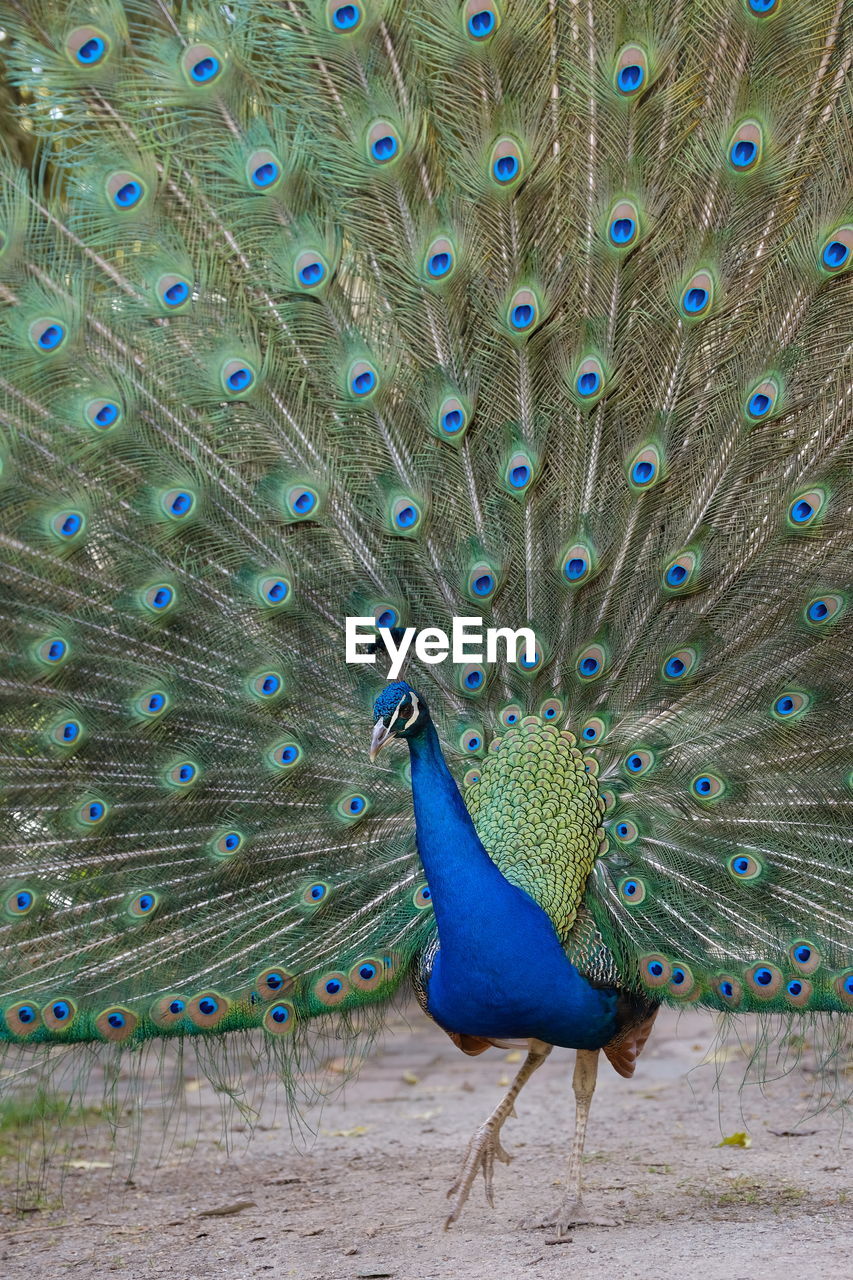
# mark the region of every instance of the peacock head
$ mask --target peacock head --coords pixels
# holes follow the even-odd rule
[[[374,762],[381,749],[394,737],[410,739],[422,731],[429,719],[429,711],[423,698],[406,681],[397,681],[388,684],[374,702],[374,726],[369,758]]]

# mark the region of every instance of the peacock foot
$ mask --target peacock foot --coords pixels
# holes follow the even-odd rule
[[[488,1121],[476,1130],[469,1143],[460,1173],[447,1192],[447,1197],[453,1201],[452,1209],[445,1223],[445,1231],[457,1220],[466,1202],[478,1171],[482,1171],[487,1202],[494,1209],[493,1181],[494,1165],[496,1160],[508,1165],[513,1158],[502,1146],[500,1140],[500,1124]]]
[[[571,1228],[581,1226],[595,1226],[612,1227],[620,1225],[618,1220],[597,1217],[590,1213],[580,1197],[572,1198],[560,1202],[555,1211],[542,1217],[536,1215],[521,1222],[521,1228],[527,1230],[554,1230],[554,1243],[567,1237]]]

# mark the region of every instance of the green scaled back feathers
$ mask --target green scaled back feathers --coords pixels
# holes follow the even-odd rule
[[[424,693],[483,839],[504,870],[543,901],[576,958],[604,949],[623,986],[715,1008],[840,1011],[853,1007],[851,872],[850,422],[853,213],[845,81],[851,52],[839,4],[704,0],[678,5],[432,0],[193,2],[0,0],[10,119],[0,192],[0,521],[3,651],[0,1038],[19,1043],[140,1040],[260,1027],[283,1062],[321,1014],[345,1032],[371,1025],[435,937],[430,896],[416,855],[409,772],[390,751],[375,770],[366,761],[378,667],[344,665],[344,617],[373,616],[382,625],[442,626],[476,611],[493,627],[534,626],[539,646],[533,663],[424,666],[408,676]]]

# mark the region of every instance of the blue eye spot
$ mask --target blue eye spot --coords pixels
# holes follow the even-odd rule
[[[754,13],[764,14],[775,8],[779,0],[749,0],[749,7]]]
[[[734,993],[733,985],[729,980],[724,980],[719,985],[720,994],[727,999],[731,999]]]
[[[750,871],[751,865],[750,860],[744,857],[734,859],[732,863],[732,868],[737,875],[745,875]]]
[[[95,822],[103,816],[105,810],[104,806],[101,802],[93,801],[86,808],[84,816],[91,822]]]
[[[312,510],[316,503],[315,495],[308,491],[304,491],[294,500],[293,505],[294,509],[301,514],[306,514]]]
[[[64,330],[60,324],[50,324],[41,333],[37,339],[38,345],[42,350],[51,351],[57,348],[60,344],[64,336]]]
[[[658,961],[654,961],[649,964],[648,969],[650,975],[654,977],[662,977],[664,970],[662,963]]]
[[[809,520],[814,513],[814,509],[808,501],[804,500],[798,500],[791,508],[791,518],[798,523],[803,523]]]
[[[397,620],[396,613],[390,610],[386,610],[377,618],[377,626],[381,628],[392,628],[395,624]]]
[[[60,640],[53,640],[49,646],[47,652],[47,656],[50,661],[55,662],[60,660],[65,655],[67,647],[64,641]]]
[[[313,901],[319,901],[326,895],[326,887],[321,884],[314,884],[310,890],[310,896]]]
[[[224,846],[230,851],[236,850],[240,843],[240,838],[238,834],[234,833],[230,833],[224,837]]]
[[[704,776],[697,779],[694,785],[696,791],[702,794],[708,794],[712,789],[712,783],[709,777]]]
[[[286,1023],[290,1017],[290,1010],[284,1005],[274,1006],[269,1015],[273,1021],[280,1025]]]
[[[266,976],[265,981],[268,988],[272,990],[278,990],[284,985],[284,979],[282,975],[277,973],[271,973]]]
[[[616,829],[619,836],[623,838],[627,836],[630,829],[626,823],[619,823]]]
[[[139,911],[145,913],[149,912],[153,908],[155,900],[152,894],[144,894],[139,897],[137,903]]]
[[[632,470],[632,478],[636,484],[642,485],[648,483],[654,475],[655,469],[654,464],[646,460],[642,460],[637,462]]]
[[[686,579],[688,575],[687,569],[682,564],[675,564],[667,571],[666,580],[668,585],[677,586],[682,584]]]
[[[424,887],[421,891],[421,897],[426,900],[431,900],[432,895],[431,891],[428,887]]]
[[[142,197],[143,193],[142,184],[134,180],[126,182],[115,192],[114,201],[117,206],[123,209],[128,209],[134,207]]]
[[[805,945],[800,945],[795,951],[795,957],[798,962],[804,964],[810,960],[812,953],[811,948]]]
[[[62,535],[66,537],[72,537],[79,531],[82,526],[82,520],[80,516],[75,513],[70,513],[64,520],[60,529]]]
[[[791,697],[786,695],[778,699],[776,705],[777,712],[781,715],[789,715],[794,709],[795,705],[794,701]]]
[[[376,378],[372,371],[367,370],[359,374],[354,378],[352,386],[357,395],[366,395],[376,386]]]
[[[747,140],[741,140],[736,142],[731,151],[731,159],[732,163],[735,167],[742,168],[747,167],[752,164],[756,157],[758,148],[754,142]]]
[[[110,1026],[117,1030],[122,1028],[125,1026],[126,1022],[125,1016],[118,1012],[113,1012],[108,1016],[107,1020]]]
[[[159,693],[153,693],[148,697],[147,704],[147,710],[151,712],[156,712],[162,710],[165,704],[165,696]]]
[[[325,269],[322,263],[318,261],[314,261],[305,265],[298,273],[298,277],[301,283],[307,287],[312,287],[319,283],[325,277]]]
[[[279,579],[269,587],[266,592],[266,598],[273,603],[279,603],[285,599],[289,590],[288,585]]]
[[[679,657],[671,657],[665,665],[665,671],[667,675],[672,678],[676,678],[683,674],[685,670],[685,664]]]
[[[288,764],[292,763],[297,759],[298,753],[298,749],[294,746],[287,746],[281,751],[280,756],[282,763]]]
[[[193,765],[186,763],[180,766],[178,773],[179,780],[185,783],[190,781],[194,778],[196,771]]]
[[[524,464],[513,467],[510,473],[510,483],[517,488],[522,488],[529,482],[531,474],[530,467]]]
[[[79,727],[74,721],[69,721],[62,727],[61,734],[63,741],[67,742],[71,742],[75,741],[79,734]]]
[[[173,515],[180,516],[186,514],[194,504],[191,495],[185,492],[179,492],[173,499],[170,505],[170,509]]]
[[[169,306],[176,307],[185,302],[189,296],[189,286],[184,282],[177,282],[166,290],[163,296],[165,301]]]
[[[336,995],[342,990],[342,983],[336,979],[332,979],[326,982],[325,987],[326,992],[330,995]]]
[[[610,236],[613,242],[620,245],[628,243],[634,237],[636,230],[636,223],[632,218],[617,218],[611,225],[610,230]]]
[[[773,982],[773,975],[770,969],[762,967],[754,971],[754,980],[760,985],[765,987],[769,985]]]
[[[227,376],[226,381],[228,388],[233,391],[241,391],[247,389],[255,379],[252,373],[248,368],[241,367],[231,373]]]
[[[456,408],[447,412],[442,418],[442,427],[447,434],[454,434],[459,431],[462,426],[464,421],[462,412]]]
[[[27,891],[21,891],[16,896],[16,908],[22,913],[27,912],[34,902],[33,894]]]
[[[451,255],[447,252],[441,252],[433,255],[428,262],[428,270],[430,275],[436,278],[442,277],[448,273],[452,264]]]
[[[333,24],[335,28],[341,31],[349,31],[358,24],[360,18],[360,14],[358,6],[353,4],[347,4],[341,6],[334,11],[332,17]]]
[[[354,797],[349,803],[349,810],[352,814],[356,815],[362,812],[365,807],[365,801],[360,797]]]
[[[53,1004],[52,1009],[53,1016],[58,1021],[64,1021],[69,1017],[71,1012],[69,1004],[65,1001],[59,1001]]]
[[[588,562],[584,559],[580,557],[574,557],[567,561],[564,571],[567,578],[571,580],[576,580],[584,575],[588,566]]]
[[[534,309],[532,305],[525,303],[513,308],[512,315],[512,322],[514,327],[518,329],[523,329],[530,326],[534,318]]]
[[[825,620],[829,614],[829,609],[824,601],[820,600],[813,602],[809,607],[808,612],[808,616],[810,620],[818,622]]]
[[[622,67],[618,73],[617,82],[620,90],[627,93],[635,91],[642,84],[645,74],[644,70],[640,65],[633,64]]]
[[[512,180],[518,173],[520,168],[518,159],[512,155],[505,155],[498,158],[494,163],[493,170],[495,176],[499,182],[506,183]]]
[[[683,984],[686,979],[685,973],[681,968],[675,967],[672,972],[671,982],[676,986]]]
[[[194,64],[190,70],[190,74],[193,81],[198,84],[203,84],[208,83],[218,74],[220,67],[219,59],[211,55],[204,57]]]
[[[262,682],[262,691],[265,695],[269,696],[277,692],[280,687],[280,682],[279,678],[273,675],[267,675]]]
[[[826,245],[823,251],[822,257],[824,265],[831,269],[836,269],[844,264],[848,257],[850,251],[847,245],[839,241],[832,241]]]
[[[202,1015],[211,1016],[218,1011],[218,1002],[211,997],[206,997],[199,1002],[199,1011]]]
[[[371,152],[374,158],[379,162],[385,162],[393,158],[398,149],[397,141],[391,134],[375,139],[371,146]]]
[[[359,975],[363,980],[368,981],[372,980],[376,976],[377,970],[375,966],[371,964],[365,964],[359,968]]]
[[[479,671],[473,671],[466,674],[465,681],[466,686],[472,689],[479,688],[483,681],[483,674]]]
[[[474,580],[473,587],[475,593],[481,596],[486,596],[491,593],[495,585],[495,578],[490,574],[483,574]]]
[[[594,657],[586,657],[581,662],[580,669],[583,674],[588,676],[593,675],[599,670],[600,664]]]
[[[600,376],[595,372],[590,371],[583,374],[577,379],[577,389],[580,395],[587,397],[593,395],[599,388],[601,384]]]
[[[597,732],[595,728],[591,726],[587,726],[583,731],[584,740],[593,741],[597,738]],[[621,835],[627,834],[627,828],[624,824],[620,824],[619,831]]]
[[[105,53],[106,47],[104,40],[98,37],[92,37],[79,47],[76,53],[77,60],[83,65],[91,66],[96,64],[101,60]]]
[[[103,427],[108,427],[114,424],[117,420],[119,416],[119,411],[118,406],[113,403],[106,403],[94,414],[94,419],[98,426]]]
[[[690,313],[696,313],[702,311],[707,304],[709,295],[707,290],[699,287],[694,287],[688,290],[684,298],[684,306],[686,311]]]
[[[175,1015],[177,1015],[183,1012],[185,1008],[185,1002],[181,1000],[177,999],[171,1002],[169,1006],[169,1012]]]
[[[477,736],[473,736],[468,740],[467,749],[473,752],[479,749],[481,744],[480,740]]]
[[[748,410],[751,416],[758,418],[766,415],[771,407],[771,402],[770,397],[762,393],[757,393],[749,400]]]
[[[417,519],[417,514],[413,506],[406,506],[397,513],[395,519],[398,526],[402,528],[409,528],[414,525]]]
[[[638,891],[638,886],[636,881],[627,881],[623,886],[623,892],[626,897],[632,897],[636,895]]]
[[[643,760],[641,756],[637,754],[628,757],[627,764],[630,771],[635,772],[639,771],[643,765]]]
[[[25,1025],[27,1025],[35,1021],[36,1017],[36,1012],[33,1007],[24,1005],[18,1009],[18,1020]]]
[[[279,175],[280,171],[278,165],[271,161],[267,161],[256,168],[252,174],[252,180],[255,185],[260,188],[266,187],[275,182]]]
[[[803,987],[801,982],[797,980],[792,980],[787,985],[786,989],[789,995],[797,997],[802,993]]]
[[[477,39],[482,39],[492,33],[495,28],[496,22],[494,13],[488,10],[483,10],[470,16],[468,20],[468,28],[471,35]]]

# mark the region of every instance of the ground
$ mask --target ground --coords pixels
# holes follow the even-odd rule
[[[28,1211],[16,1214],[14,1188],[21,1185],[19,1136],[8,1110],[0,1138],[0,1276],[12,1278],[167,1275],[172,1280],[237,1280],[258,1276],[304,1280],[408,1280],[583,1276],[583,1280],[680,1280],[699,1271],[703,1280],[776,1280],[781,1274],[849,1278],[853,1222],[853,1132],[842,1111],[813,1111],[813,1100],[826,1086],[807,1050],[804,1067],[759,1089],[739,1090],[745,1058],[739,1046],[713,1050],[713,1023],[697,1010],[679,1016],[667,1011],[661,1017],[632,1082],[623,1081],[603,1063],[592,1111],[585,1167],[588,1208],[619,1225],[575,1228],[568,1242],[553,1244],[550,1231],[522,1231],[518,1223],[558,1199],[571,1128],[570,1052],[556,1050],[527,1086],[503,1134],[514,1163],[496,1168],[496,1209],[486,1206],[479,1181],[458,1225],[445,1233],[446,1194],[470,1132],[493,1106],[516,1068],[517,1055],[503,1050],[468,1059],[418,1014],[396,1019],[345,1092],[306,1114],[316,1133],[294,1148],[282,1106],[270,1095],[253,1130],[242,1124],[229,1151],[223,1141],[218,1097],[206,1083],[190,1079],[183,1088],[188,1110],[183,1120],[166,1117],[155,1099],[148,1103],[138,1155],[130,1169],[126,1134],[114,1149],[105,1122],[94,1112],[73,1125],[70,1146],[54,1155],[37,1200],[19,1202]],[[745,1135],[750,1145],[718,1145],[722,1139]]]

